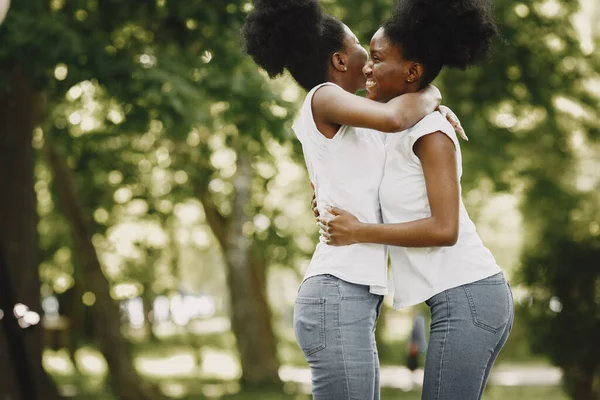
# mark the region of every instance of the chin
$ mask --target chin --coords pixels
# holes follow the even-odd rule
[[[376,92],[374,92],[367,90],[366,97],[367,98],[371,100],[380,102],[381,101],[378,97]]]

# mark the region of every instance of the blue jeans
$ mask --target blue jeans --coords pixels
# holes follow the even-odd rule
[[[349,283],[331,275],[319,275],[308,279],[300,286],[294,309],[294,329],[297,341],[311,369],[313,400],[379,400],[379,361],[374,332],[383,297],[378,295],[370,294],[368,286]]]
[[[426,358],[422,400],[478,400],[482,397],[491,369],[511,330],[514,316],[514,306],[510,287],[501,272],[482,280],[447,290],[432,297],[425,303],[430,307],[432,316],[430,340]]]

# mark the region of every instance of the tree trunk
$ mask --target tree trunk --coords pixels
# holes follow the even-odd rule
[[[75,282],[72,288],[58,296],[61,312],[69,321],[69,331],[67,349],[68,354],[77,374],[80,373],[75,356],[77,350],[83,343],[85,339],[91,340],[91,337],[86,337],[85,322],[85,314],[87,306],[82,303],[82,296],[84,292],[81,279],[75,278]]]
[[[600,398],[600,382],[597,381],[597,374],[595,377],[592,369],[581,366],[577,367],[567,368],[564,371],[565,374],[564,379],[566,388],[572,399],[579,400],[596,400]]]
[[[241,359],[242,369],[242,383],[247,386],[281,385],[278,373],[279,364],[276,354],[275,340],[272,328],[270,315],[259,275],[256,270],[250,268],[251,263],[248,257],[251,240],[243,234],[243,225],[250,220],[245,211],[245,207],[250,201],[250,185],[252,177],[252,169],[248,156],[238,152],[237,173],[233,181],[235,196],[232,207],[231,221],[228,227],[227,238],[227,246],[228,250],[225,255],[228,269],[228,282],[230,290],[230,297],[232,325]]]
[[[100,350],[106,359],[110,373],[110,380],[114,393],[122,399],[129,400],[148,400],[162,397],[155,388],[143,382],[138,375],[134,367],[132,353],[129,345],[121,335],[120,312],[118,305],[111,299],[109,284],[102,271],[98,256],[92,242],[92,236],[86,224],[83,208],[77,197],[71,170],[52,144],[47,140],[44,148],[46,157],[54,175],[54,180],[61,205],[70,225],[74,242],[75,250],[82,267],[84,279],[84,287],[94,293],[97,301],[91,309],[95,320],[94,327],[95,336],[99,343]]]
[[[231,217],[225,219],[216,209],[213,201],[206,187],[196,187],[197,193],[204,207],[207,220],[220,244],[225,256],[230,303],[230,313],[233,332],[235,336],[242,367],[242,385],[247,388],[281,387],[281,382],[278,374],[279,362],[277,357],[276,344],[271,321],[271,315],[267,301],[262,273],[256,269],[257,263],[250,259],[251,240],[243,234],[243,225],[250,220],[244,209],[250,200],[250,185],[252,177],[252,168],[248,156],[238,152],[237,173],[233,182],[235,195]]]
[[[17,65],[12,72],[10,91],[0,95],[0,185],[2,191],[0,198],[0,253],[3,258],[5,283],[11,290],[13,298],[7,301],[24,304],[42,316],[39,274],[39,255],[37,228],[36,198],[34,191],[34,155],[32,145],[32,130],[43,114],[43,95],[35,92],[30,82]],[[17,371],[8,351],[19,343],[12,343],[11,336],[4,328],[9,322],[4,320],[2,334],[0,334],[0,378],[0,398],[13,400],[24,399],[60,399],[55,386],[42,367],[43,335],[40,325],[21,331],[19,340],[25,345],[20,349],[23,359],[24,369]],[[29,380],[26,388],[19,387],[17,375],[25,374]],[[4,315],[12,312],[13,305],[3,305]]]
[[[153,329],[154,325],[154,317],[153,312],[154,296],[152,293],[152,284],[150,280],[150,283],[146,283],[143,285],[144,291],[142,295],[143,308],[144,318],[144,329],[148,336],[147,337],[149,341],[153,343],[157,343],[158,339],[155,334]],[[152,279],[154,279],[154,274],[152,274]]]

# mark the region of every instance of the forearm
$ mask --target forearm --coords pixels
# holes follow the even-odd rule
[[[432,247],[451,246],[455,244],[457,240],[458,232],[450,227],[446,227],[434,218],[431,217],[404,223],[388,224],[375,224],[361,223],[357,225],[355,235],[357,243],[373,243],[405,247]]]
[[[313,115],[317,124],[321,121],[330,124],[369,128],[382,132],[395,133],[413,126],[425,116],[434,111],[439,105],[441,101],[441,95],[435,87],[431,86],[417,93],[408,93],[395,98],[386,103],[381,103],[354,95],[332,86],[325,86],[317,90],[313,98]]]
[[[393,105],[396,109],[398,132],[407,129],[415,125],[426,116],[437,109],[441,102],[441,94],[436,87],[431,85],[419,92],[405,94],[395,99],[391,100],[389,104],[395,101]]]

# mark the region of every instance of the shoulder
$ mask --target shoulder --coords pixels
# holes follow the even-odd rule
[[[317,93],[319,93],[319,97],[329,97],[341,92],[343,93],[344,91],[341,87],[334,83],[330,82],[326,82],[316,86],[310,90],[307,94],[305,101],[311,102]]]
[[[335,93],[339,91],[344,92],[342,88],[335,84],[330,82],[325,82],[314,87],[308,92],[305,98],[301,109],[299,114],[308,116],[312,119],[313,109],[313,100],[316,98],[321,101]],[[320,95],[316,96],[317,92]]]
[[[456,134],[453,128],[446,118],[436,111],[426,116],[412,128],[407,133],[410,138],[411,145],[414,145],[415,142],[422,137],[433,133],[440,132],[449,137],[458,149],[459,143]]]

